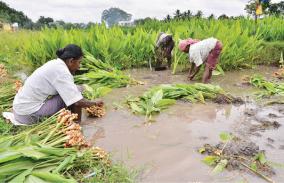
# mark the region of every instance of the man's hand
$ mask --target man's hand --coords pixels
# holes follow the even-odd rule
[[[189,75],[188,78],[188,80],[192,81],[194,79],[194,75]]]
[[[94,102],[97,103],[94,105],[101,107],[105,104],[104,103],[102,100],[98,100]]]

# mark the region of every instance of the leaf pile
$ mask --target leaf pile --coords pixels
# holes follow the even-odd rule
[[[102,97],[106,95],[110,92],[112,91],[112,89],[108,87],[96,85],[90,85],[84,84],[83,87],[84,87],[83,96],[88,99],[91,100],[93,100],[97,98]]]
[[[23,86],[22,85],[21,81],[12,79],[7,79],[6,81],[0,82],[0,94],[1,92],[0,99],[0,112],[4,112],[6,110],[11,110],[14,97],[19,89]]]
[[[101,61],[101,60],[94,58],[94,56],[87,52],[85,56],[84,62],[82,70],[87,72],[83,74],[76,76],[75,79],[76,83],[80,84],[97,85],[112,88],[116,88],[125,87],[129,85],[134,85],[139,84],[139,82],[133,79],[128,75],[126,75],[121,71],[112,67],[110,64]]]
[[[176,100],[181,99],[190,102],[194,103],[198,102],[205,103],[206,100],[215,100],[221,98],[224,103],[233,103],[235,100],[235,98],[227,94],[223,89],[218,86],[213,85],[209,84],[196,83],[194,84],[167,84],[158,86],[153,88],[146,92],[140,97],[128,98],[127,103],[132,111],[135,113],[144,115],[151,120],[153,114],[161,112],[161,110],[165,109],[169,106],[175,104]]]
[[[62,110],[59,114],[52,116],[44,121],[40,124],[31,128],[25,130],[20,133],[13,136],[0,136],[0,180],[7,182],[27,183],[32,182],[64,182],[69,183],[78,182],[72,177],[81,172],[81,178],[85,174],[89,174],[96,170],[97,175],[107,171],[111,165],[108,154],[99,148],[90,148],[81,131],[81,127],[73,121],[78,117],[66,110]]]
[[[265,90],[257,95],[260,97],[275,95],[279,95],[284,96],[284,83],[278,83],[267,81],[263,76],[259,75],[255,75],[251,77],[249,83],[250,81],[250,84],[256,87]]]

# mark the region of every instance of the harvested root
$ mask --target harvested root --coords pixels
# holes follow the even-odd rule
[[[102,117],[106,114],[106,110],[105,110],[104,106],[98,106],[94,105],[94,106],[87,108],[86,109],[87,113],[88,111],[89,116],[94,117]]]
[[[106,152],[106,151],[99,147],[92,147],[91,150],[94,158],[97,159],[101,160],[104,163],[108,165],[111,165],[111,162],[110,158],[109,153]]]
[[[272,76],[279,79],[283,79],[284,77],[284,68],[280,68],[280,69],[272,74]]]
[[[14,84],[15,84],[15,89],[17,93],[20,89],[21,89],[23,85],[21,81],[20,80],[16,80]]]
[[[0,77],[2,78],[7,77],[7,71],[2,63],[1,65],[0,63]]]
[[[250,85],[250,81],[251,77],[247,75],[243,75],[245,76],[242,76],[241,80],[241,84],[246,85]]]
[[[76,147],[80,148],[85,147],[89,147],[90,145],[90,144],[86,142],[85,138],[81,130],[81,126],[73,121],[78,118],[78,115],[77,114],[73,114],[69,111],[65,109],[62,109],[58,115],[57,119],[57,123],[61,124],[62,126],[61,130],[60,132],[64,134],[66,136],[66,140],[64,144],[64,147]]]

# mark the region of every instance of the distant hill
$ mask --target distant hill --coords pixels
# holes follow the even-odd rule
[[[17,22],[21,27],[26,27],[32,24],[31,18],[30,20],[23,12],[15,10],[16,9],[11,8],[5,3],[1,1],[0,2],[0,21],[4,22],[11,23]]]

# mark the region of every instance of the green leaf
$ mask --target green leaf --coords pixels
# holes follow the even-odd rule
[[[20,157],[21,157],[21,153],[16,151],[11,151],[7,150],[9,151],[0,152],[0,163],[2,163],[16,159]]]
[[[144,114],[145,112],[142,107],[141,109],[136,103],[132,102],[131,101],[130,106],[131,108],[134,113]]]
[[[26,146],[20,149],[18,149],[18,152],[22,153],[23,156],[28,157],[35,159],[39,159],[46,158],[47,156],[47,154],[37,151],[37,147],[31,146]]]
[[[158,103],[163,97],[163,90],[157,90],[159,91],[155,92],[151,98],[151,101],[154,105]]]
[[[226,141],[232,140],[233,136],[226,132],[221,132],[219,136],[220,138],[223,142],[228,142]]]
[[[264,153],[263,152],[259,152],[255,157],[254,159],[256,160],[260,160],[258,161],[262,164],[265,164],[267,161]]]
[[[216,70],[215,69],[212,73],[213,76],[217,76],[221,75],[221,72],[220,72]]]
[[[203,97],[202,91],[199,91],[197,94],[197,96],[199,100],[201,103],[205,103],[204,95]]]
[[[77,182],[73,179],[67,179],[64,177],[58,174],[43,172],[32,172],[32,175],[44,180],[45,181],[51,182],[70,183],[75,183]]]
[[[74,155],[71,155],[64,159],[64,161],[60,163],[60,165],[52,172],[55,173],[59,173],[71,163],[75,160],[76,156],[77,155],[72,154]]]
[[[29,175],[24,182],[25,183],[51,183],[47,181],[45,181],[35,176],[31,175]]]
[[[252,168],[250,169],[254,169],[252,170],[257,171],[257,166],[255,162],[254,162],[252,163],[251,163],[250,167]]]
[[[32,173],[33,168],[29,168],[31,169],[28,169],[24,171],[20,174],[11,180],[9,183],[20,183],[24,182],[24,181],[29,174],[30,176],[31,171]]]
[[[161,108],[165,108],[170,105],[172,105],[176,103],[176,100],[172,99],[161,99],[161,100],[157,102],[156,107]]]
[[[217,162],[218,161],[220,160],[220,157],[216,156],[206,156],[202,161],[206,164],[210,166],[215,165]]]
[[[225,168],[227,166],[228,160],[224,159],[220,161],[215,167],[212,172],[213,174],[217,174],[222,172]]]
[[[75,150],[71,148],[57,148],[45,146],[41,146],[40,148],[37,148],[37,151],[50,155],[63,156],[67,154],[71,153]]]
[[[10,162],[2,166],[0,166],[0,176],[7,175],[9,175],[17,173],[23,170],[26,170],[34,167],[34,163],[31,161],[27,160],[17,159],[16,161]]]
[[[108,87],[101,87],[97,88],[97,89],[96,93],[97,91],[97,97],[102,97],[106,95],[110,92],[112,91],[112,89]]]
[[[206,151],[204,147],[200,147],[202,148],[198,148],[200,149],[198,150],[200,154],[204,153]]]

